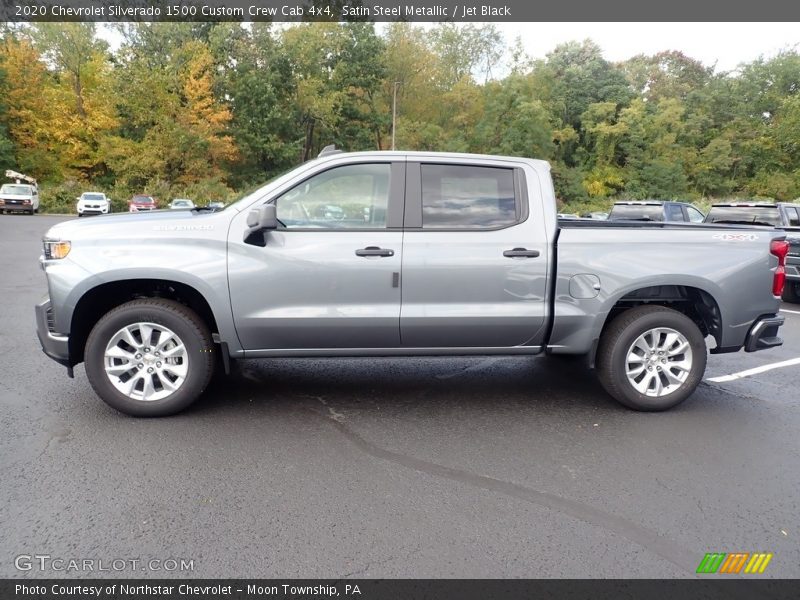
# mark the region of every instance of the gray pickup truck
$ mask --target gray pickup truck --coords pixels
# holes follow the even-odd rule
[[[787,245],[783,232],[732,226],[627,222],[557,221],[555,197],[548,162],[523,158],[411,152],[328,153],[277,178],[221,211],[193,209],[107,216],[59,223],[46,233],[42,262],[50,293],[36,307],[39,340],[45,353],[69,369],[84,361],[88,379],[99,396],[117,410],[136,416],[159,416],[178,412],[197,400],[217,367],[228,372],[233,358],[444,355],[585,355],[608,393],[629,408],[654,412],[675,406],[691,394],[703,378],[707,357],[706,336],[714,339],[710,353],[760,350],[780,345],[778,312]]]

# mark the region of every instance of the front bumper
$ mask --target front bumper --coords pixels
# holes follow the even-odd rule
[[[7,202],[0,205],[0,211],[4,211],[9,212],[13,211],[22,212],[31,212],[34,208],[32,204],[10,204]]]
[[[753,325],[747,335],[744,348],[746,352],[752,352],[775,347],[783,344],[782,338],[778,337],[778,330],[785,320],[783,316],[777,315],[760,317]]]
[[[69,337],[64,335],[60,335],[52,331],[53,317],[52,306],[49,297],[46,297],[35,306],[35,310],[37,330],[37,335],[43,351],[47,356],[69,369],[73,366],[69,359]]]
[[[77,210],[78,214],[85,215],[90,215],[109,214],[109,207],[107,206],[105,207],[78,207]]]

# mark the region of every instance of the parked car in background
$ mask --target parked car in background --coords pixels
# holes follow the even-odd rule
[[[611,211],[606,218],[611,221],[623,220],[665,222],[687,222],[702,223],[705,218],[704,213],[690,203],[671,201],[645,200],[647,201],[619,201],[614,204]]]
[[[759,225],[782,227],[800,227],[800,205],[791,203],[745,202],[732,202],[728,203],[714,203],[704,221],[708,223]]]
[[[177,198],[172,200],[168,206],[169,209],[190,209],[196,207],[193,201],[189,199],[183,199]]]
[[[129,212],[134,212],[149,211],[157,209],[157,202],[154,197],[147,195],[134,195],[129,202]]]
[[[706,218],[706,223],[753,225],[771,226],[787,230],[787,240],[790,245],[786,260],[786,282],[782,296],[783,300],[794,303],[800,303],[800,204],[781,202],[732,202],[713,204]]]
[[[37,186],[32,184],[12,183],[4,184],[0,187],[0,212],[25,212],[32,215],[39,210],[39,195]]]
[[[213,201],[208,203],[207,207],[210,209],[217,211],[218,210],[222,210],[226,206],[224,202],[218,201]]]
[[[109,198],[102,192],[84,192],[81,196],[77,198],[77,211],[79,218],[85,215],[98,214],[107,214],[111,212],[111,203]]]

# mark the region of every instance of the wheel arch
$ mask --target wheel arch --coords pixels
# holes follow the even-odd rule
[[[183,282],[167,279],[140,278],[119,280],[98,284],[82,294],[76,304],[71,316],[69,342],[69,359],[71,364],[77,364],[83,361],[85,348],[89,333],[102,316],[111,310],[129,301],[144,298],[164,298],[174,300],[192,309],[203,321],[212,333],[220,333],[218,319],[205,296],[193,286]]]
[[[722,344],[723,320],[721,308],[712,292],[696,285],[678,284],[660,284],[638,287],[624,291],[608,301],[608,310],[594,337],[590,354],[590,365],[594,367],[596,354],[599,341],[609,324],[621,313],[637,306],[648,305],[665,306],[683,314],[692,320],[698,327],[704,337],[712,336],[720,348]]]

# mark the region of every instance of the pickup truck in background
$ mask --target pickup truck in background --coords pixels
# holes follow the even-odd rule
[[[69,369],[82,362],[95,392],[112,407],[135,416],[159,416],[178,412],[194,402],[208,384],[218,362],[228,372],[232,358],[462,355],[585,355],[608,393],[629,408],[647,411],[665,410],[687,399],[703,378],[707,359],[706,337],[714,338],[711,353],[763,350],[780,345],[778,311],[788,245],[782,231],[730,226],[577,220],[558,221],[549,164],[525,158],[422,152],[342,153],[328,151],[221,210],[162,211],[62,222],[45,234],[42,262],[50,292],[35,308],[38,336],[45,353]]]
[[[773,203],[755,202],[714,203],[706,217],[705,222],[710,223],[777,227],[787,232],[787,240],[790,245],[786,261],[786,282],[782,296],[783,300],[794,303],[800,303],[800,204],[781,202]]]
[[[703,223],[705,216],[698,208],[689,203],[672,201],[646,200],[648,201],[621,201],[615,202],[607,218],[611,221],[623,220],[665,222],[684,222]]]

